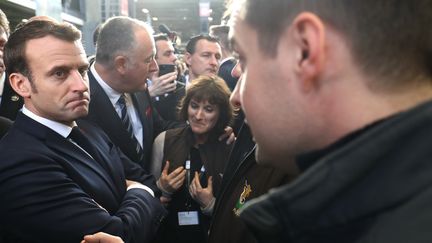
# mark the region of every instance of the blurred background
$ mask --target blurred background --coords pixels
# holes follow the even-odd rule
[[[190,37],[202,33],[208,33],[208,29],[210,25],[221,24],[221,18],[225,9],[224,5],[226,0],[0,0],[0,7],[6,14],[11,24],[12,31],[18,23],[26,20],[35,15],[47,15],[61,21],[65,21],[73,24],[79,28],[83,34],[83,40],[86,51],[88,55],[94,54],[93,33],[97,26],[108,18],[114,16],[127,16],[139,19],[148,23],[153,27],[156,33],[163,32],[171,36],[175,41],[179,48],[188,41]]]

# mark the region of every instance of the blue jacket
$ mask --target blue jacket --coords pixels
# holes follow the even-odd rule
[[[79,126],[95,147],[103,161],[96,162],[78,147],[54,131],[24,115],[20,112],[9,132],[0,142],[0,192],[3,196],[0,200],[0,229],[5,242],[79,242],[84,235],[101,231],[122,237],[125,242],[149,242],[159,226],[159,222],[166,212],[158,200],[142,189],[133,189],[126,191],[125,179],[138,181],[148,185],[153,184],[154,179],[146,175],[140,167],[126,158],[99,128],[85,122],[78,122]]]

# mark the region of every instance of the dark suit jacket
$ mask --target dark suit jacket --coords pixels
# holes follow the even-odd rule
[[[137,170],[132,168],[137,166],[120,153],[117,147],[112,144],[104,133],[98,128],[86,122],[80,122],[79,126],[91,141],[102,158],[102,161],[96,162],[77,146],[54,131],[24,115],[20,112],[9,132],[0,142],[0,192],[3,196],[0,205],[0,228],[4,242],[79,242],[84,235],[101,231],[120,236],[127,242],[149,242],[154,234],[165,211],[158,200],[142,189],[131,189],[126,191],[125,179],[137,180],[145,183],[149,178],[143,175],[141,169]]]
[[[13,123],[11,120],[4,117],[1,117],[0,115],[0,139],[6,134],[10,127]]]
[[[235,59],[233,58],[222,63],[219,68],[218,75],[220,77],[224,80],[231,91],[233,91],[237,83],[238,80],[239,79],[232,76],[231,73],[232,70],[236,64]]]
[[[134,148],[133,141],[130,137],[126,129],[123,125],[121,119],[116,112],[110,100],[105,92],[96,80],[93,74],[90,72],[88,73],[90,84],[91,100],[89,108],[89,114],[85,119],[89,120],[93,122],[103,129],[106,134],[110,137],[111,141],[121,149],[125,155],[148,171],[149,171],[149,165],[154,138],[161,132],[174,127],[178,126],[178,123],[163,120],[153,106],[148,91],[135,93],[131,94],[134,106],[138,112],[143,128],[143,151],[144,155],[142,160],[139,160],[140,156]]]
[[[16,93],[11,87],[8,79],[6,79],[4,83],[2,98],[0,105],[0,116],[3,116],[8,118],[12,120],[16,120],[15,119],[19,110],[22,108],[23,104],[23,98]]]

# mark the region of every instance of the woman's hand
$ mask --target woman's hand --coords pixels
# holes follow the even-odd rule
[[[183,166],[179,167],[169,174],[168,173],[170,164],[169,161],[167,161],[159,179],[157,184],[161,190],[171,194],[178,190],[183,184],[185,179],[186,173],[186,171]]]
[[[229,126],[228,126],[224,129],[224,133],[219,137],[219,141],[224,141],[222,140],[226,139],[226,144],[229,145],[235,142],[236,138],[236,137],[233,131],[233,128]]]
[[[195,175],[193,180],[189,188],[190,193],[193,199],[199,203],[202,208],[206,208],[212,201],[214,197],[213,196],[212,179],[211,175],[208,179],[208,183],[206,188],[202,188],[201,184],[200,183],[199,176],[198,172],[195,172]]]

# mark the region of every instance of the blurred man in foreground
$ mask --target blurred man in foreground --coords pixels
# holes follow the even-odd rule
[[[429,242],[432,237],[429,227],[432,223],[432,151],[429,147],[432,136],[432,69],[430,63],[432,59],[432,35],[428,25],[432,20],[432,1],[358,0],[348,1],[336,0],[277,0],[270,2],[263,0],[245,0],[235,7],[232,39],[242,61],[245,78],[240,87],[240,100],[257,145],[256,155],[258,163],[272,165],[288,172],[293,159],[304,173],[296,181],[273,191],[244,207],[240,215],[261,242]]]

